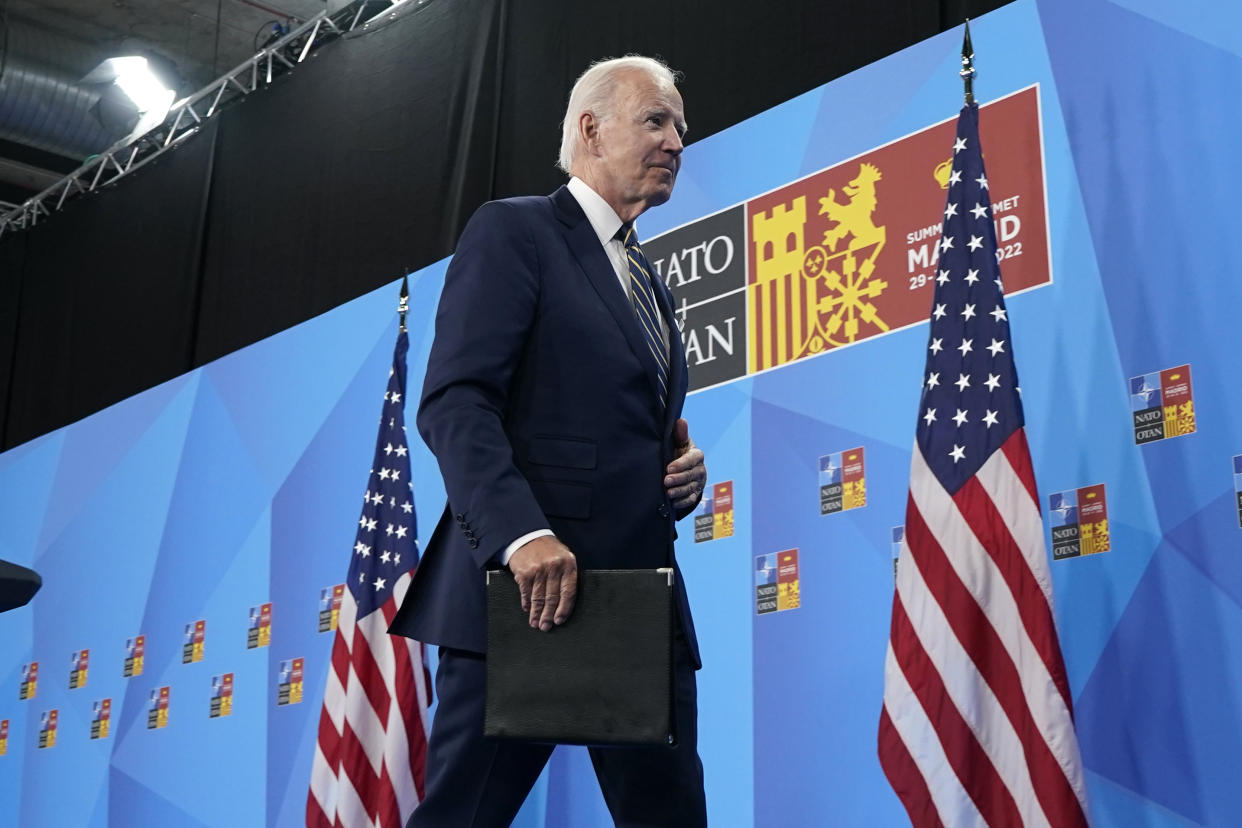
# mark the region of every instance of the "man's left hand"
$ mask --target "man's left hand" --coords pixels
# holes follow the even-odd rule
[[[689,437],[687,420],[679,418],[674,427],[673,437],[676,448],[675,458],[667,467],[664,482],[668,496],[677,510],[685,510],[694,506],[700,499],[707,477],[703,452],[697,447]]]

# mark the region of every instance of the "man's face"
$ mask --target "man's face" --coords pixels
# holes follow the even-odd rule
[[[599,122],[598,142],[600,183],[607,192],[600,192],[614,207],[624,220],[629,220],[649,207],[664,203],[671,195],[681,162],[682,140],[686,127],[681,96],[673,86],[659,84],[645,72],[635,71],[626,76],[618,86],[610,117]]]

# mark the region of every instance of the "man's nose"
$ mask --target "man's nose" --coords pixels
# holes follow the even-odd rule
[[[682,140],[676,129],[670,127],[667,131],[664,147],[665,150],[675,155],[680,155],[684,147]]]

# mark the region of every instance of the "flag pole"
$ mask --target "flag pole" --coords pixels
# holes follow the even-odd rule
[[[961,55],[962,68],[959,73],[964,83],[965,105],[970,106],[975,104],[975,98],[973,92],[973,81],[975,73],[973,62],[974,53],[971,41],[969,25],[969,18],[966,17],[964,37]]]

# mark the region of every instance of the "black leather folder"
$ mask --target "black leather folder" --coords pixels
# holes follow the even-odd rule
[[[577,601],[568,621],[546,633],[529,626],[529,615],[521,609],[518,586],[508,570],[489,570],[487,580],[488,623],[485,733],[487,737],[553,743],[595,745],[667,745],[673,742],[672,691],[673,569],[580,571]]]

